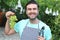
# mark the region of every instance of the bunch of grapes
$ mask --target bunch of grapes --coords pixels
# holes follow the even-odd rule
[[[15,16],[16,15],[10,17],[10,28],[14,28],[15,23],[16,25],[17,17]]]

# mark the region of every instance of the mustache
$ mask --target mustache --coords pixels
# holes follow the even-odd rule
[[[29,13],[29,15],[33,15],[32,14],[36,15],[36,13]]]

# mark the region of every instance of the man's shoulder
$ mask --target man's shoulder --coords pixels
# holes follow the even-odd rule
[[[47,24],[40,20],[39,24],[43,25],[41,26],[49,27]]]
[[[21,20],[17,23],[15,24],[15,28],[18,27],[16,28],[20,28],[19,29],[24,27],[28,21],[30,19],[25,19]],[[22,27],[21,28],[21,26],[22,26]]]
[[[50,32],[50,27],[45,23],[41,21],[40,20],[40,25],[38,25],[42,28],[43,26],[46,32],[47,31],[49,30]]]

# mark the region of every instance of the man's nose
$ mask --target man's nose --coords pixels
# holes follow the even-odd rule
[[[32,10],[31,8],[31,12],[34,12],[33,8]]]

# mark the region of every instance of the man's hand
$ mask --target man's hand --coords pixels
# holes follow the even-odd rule
[[[6,17],[8,21],[11,15],[12,17],[14,14],[16,14],[10,11],[9,11],[7,12],[6,13]]]
[[[9,35],[15,33],[15,30],[10,28],[10,23],[9,25],[10,17],[10,16],[14,16],[12,15],[16,14],[10,11],[8,11],[7,13],[6,11],[6,16],[7,20],[5,26],[5,34]]]
[[[40,36],[38,36],[38,40],[45,40],[45,38]]]

